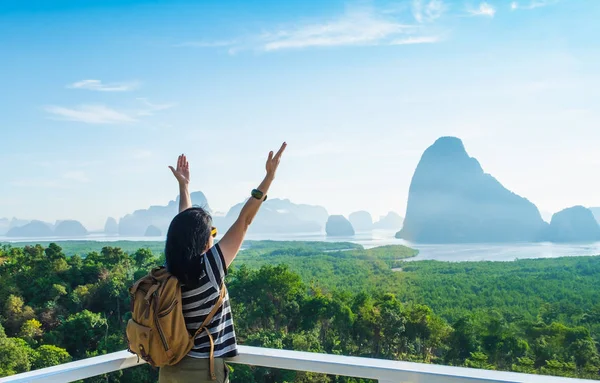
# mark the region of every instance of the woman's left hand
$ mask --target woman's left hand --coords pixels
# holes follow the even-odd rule
[[[189,164],[185,155],[183,154],[178,157],[177,164],[177,168],[175,169],[171,166],[169,166],[175,177],[180,185],[188,185],[190,181],[190,177]]]

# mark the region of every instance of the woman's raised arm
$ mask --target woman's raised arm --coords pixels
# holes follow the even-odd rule
[[[253,191],[252,196],[247,201],[241,211],[237,219],[219,242],[219,246],[223,254],[227,268],[232,263],[241,247],[247,231],[249,227],[256,215],[262,203],[265,199],[279,165],[281,157],[287,145],[285,141],[277,153],[270,152],[266,164],[266,176],[258,187]]]
[[[189,164],[185,155],[181,154],[178,158],[176,168],[169,166],[170,169],[177,180],[179,185],[180,194],[179,209],[179,213],[187,209],[192,207],[191,199],[189,189],[190,173],[189,168]]]

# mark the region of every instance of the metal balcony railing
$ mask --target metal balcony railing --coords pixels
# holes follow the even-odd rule
[[[574,383],[597,382],[592,380],[575,379],[497,371],[484,370],[428,364],[343,356],[263,348],[239,346],[239,356],[228,360],[228,363],[267,367],[353,377],[374,379],[381,383],[546,383]],[[6,377],[0,379],[2,383],[30,382],[41,383],[61,383],[74,381],[139,365],[137,356],[125,351],[121,351],[109,354]]]

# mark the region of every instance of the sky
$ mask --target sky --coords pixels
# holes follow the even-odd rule
[[[0,217],[47,220],[78,219],[91,229],[102,227],[108,215],[116,218],[151,205],[164,205],[179,192],[169,168],[181,152],[188,156],[192,173],[191,189],[204,191],[213,210],[224,212],[247,197],[263,178],[266,155],[286,140],[289,144],[268,197],[325,206],[332,215],[367,209],[375,218],[391,210],[404,215],[411,177],[423,151],[442,135],[461,137],[469,154],[510,190],[533,201],[542,212],[555,212],[574,205],[600,206],[600,107],[600,0],[508,0],[286,1],[1,0],[0,5],[0,162],[4,173],[0,180]]]

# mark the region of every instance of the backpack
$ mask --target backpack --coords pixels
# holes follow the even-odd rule
[[[212,379],[217,379],[214,370],[214,345],[212,337],[207,327],[221,305],[226,293],[225,284],[221,286],[219,299],[202,324],[192,336],[188,332],[182,310],[182,296],[179,280],[167,271],[165,267],[156,267],[148,274],[135,282],[130,289],[131,307],[132,318],[128,322],[126,328],[126,335],[128,343],[128,350],[144,360],[154,367],[159,367],[176,364],[184,358],[193,347],[196,336],[203,331],[207,333],[211,344],[210,357],[210,371]]]

